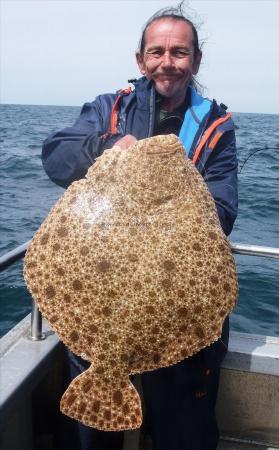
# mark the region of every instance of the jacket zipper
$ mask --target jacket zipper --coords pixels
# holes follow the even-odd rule
[[[154,109],[155,101],[155,90],[153,86],[151,89],[149,104],[149,111],[150,113],[149,120],[148,137],[151,137],[153,133],[154,128],[154,124],[155,108]]]

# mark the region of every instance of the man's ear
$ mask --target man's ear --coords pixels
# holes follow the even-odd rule
[[[196,54],[195,59],[193,63],[192,74],[195,75],[198,73],[202,57],[202,52],[200,51],[198,51],[197,56]]]
[[[139,69],[142,75],[145,75],[145,67],[143,55],[138,51],[137,53],[136,51],[136,58]]]

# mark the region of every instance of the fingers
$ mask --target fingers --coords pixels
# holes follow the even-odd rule
[[[115,146],[117,146],[123,149],[126,149],[133,145],[138,140],[132,135],[128,134],[117,141],[115,142]]]

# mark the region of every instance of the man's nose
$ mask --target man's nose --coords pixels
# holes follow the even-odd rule
[[[165,67],[171,67],[173,66],[173,62],[170,52],[166,51],[162,56],[162,66]]]

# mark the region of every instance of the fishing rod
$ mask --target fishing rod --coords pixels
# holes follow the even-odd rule
[[[279,150],[279,146],[275,147],[268,147],[266,144],[266,146],[256,149],[250,153],[246,159],[244,161],[238,172],[238,174],[240,174],[243,168],[246,163],[250,158],[251,157],[257,153],[264,150]]]

